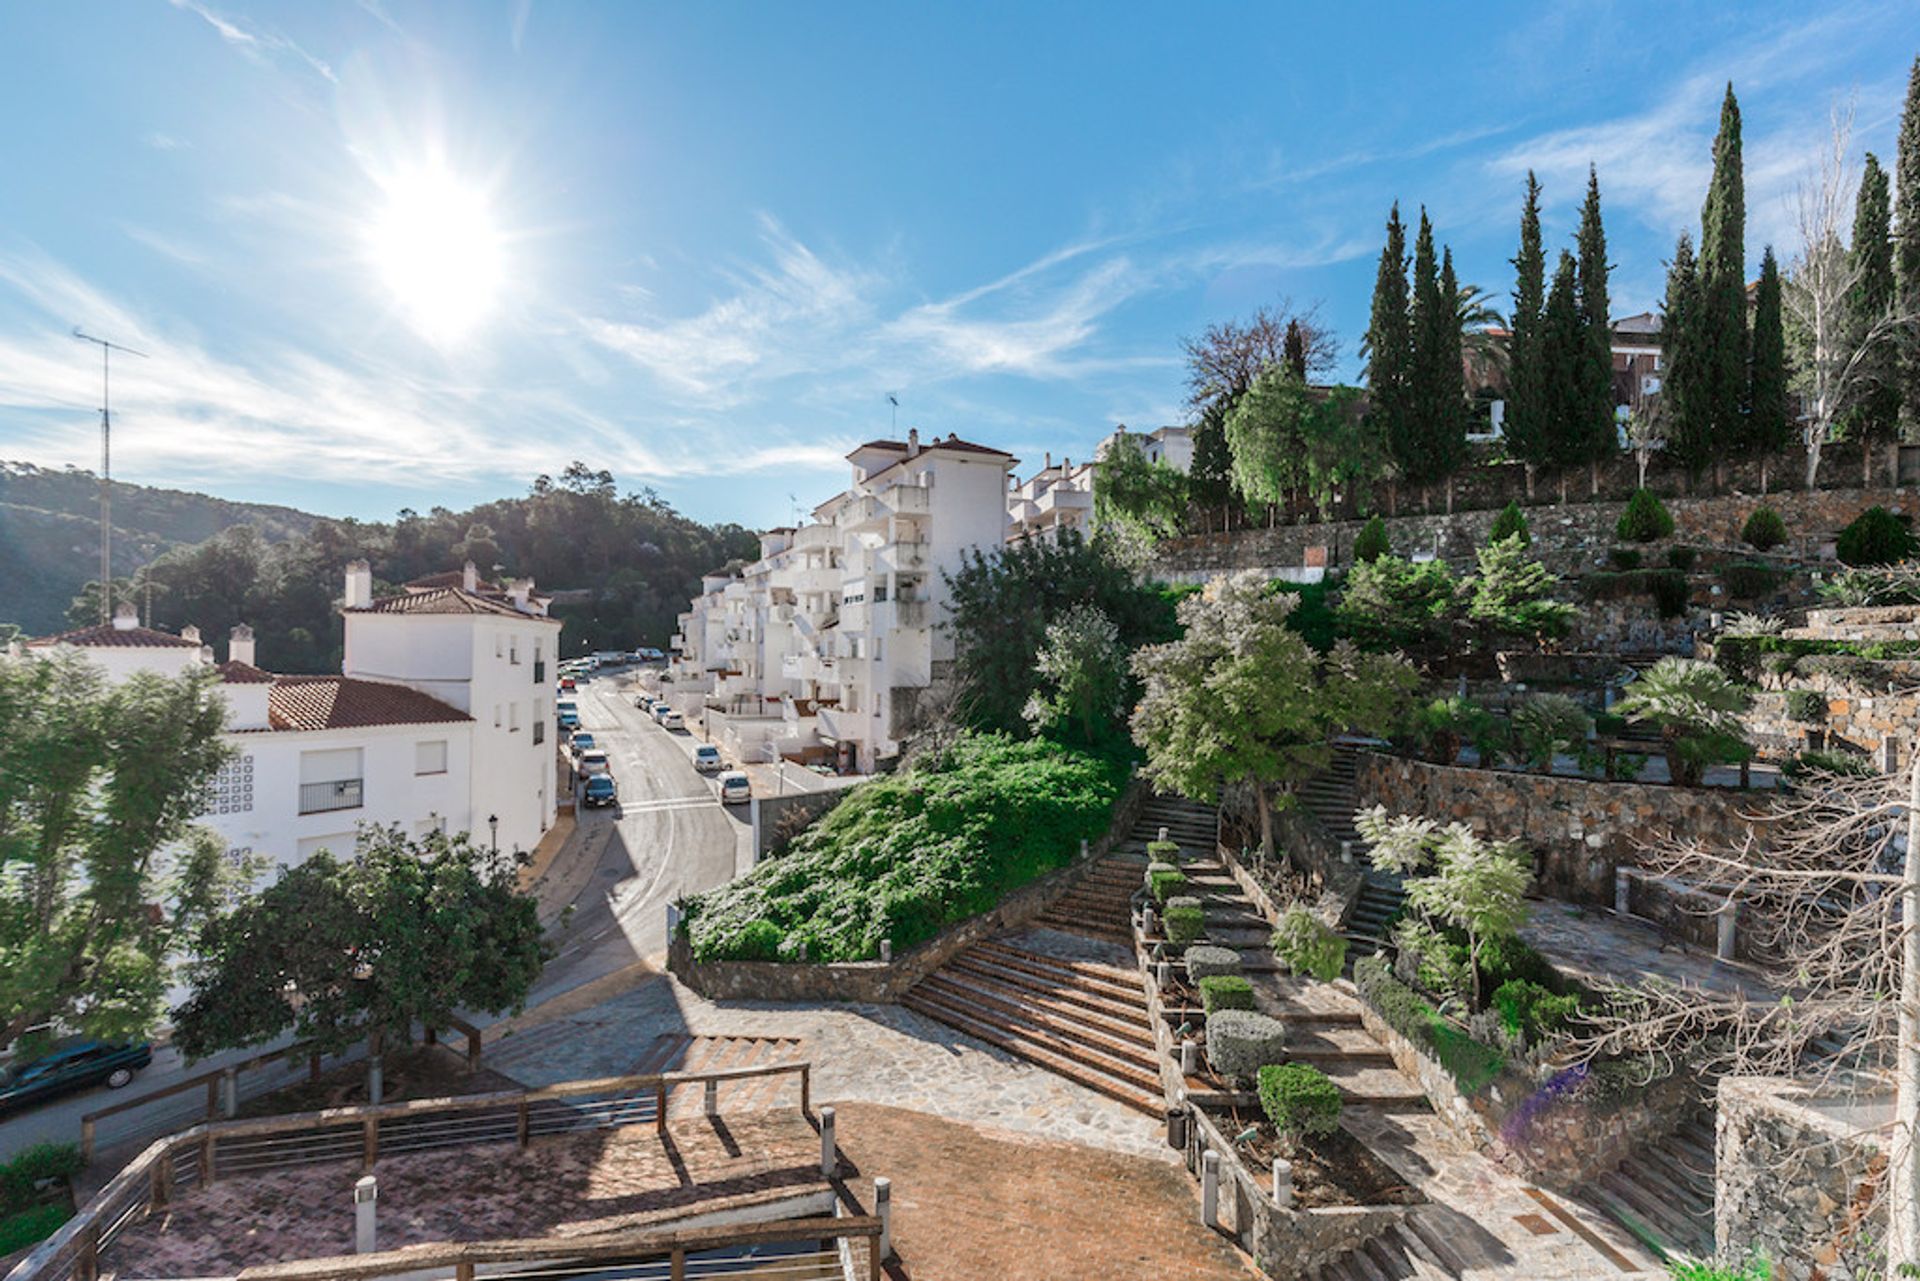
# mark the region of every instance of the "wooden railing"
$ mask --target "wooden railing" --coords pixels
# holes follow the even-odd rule
[[[798,1076],[801,1112],[811,1112],[811,1063],[798,1060],[746,1067],[622,1076],[564,1082],[548,1086],[456,1097],[336,1108],[306,1113],[204,1122],[155,1142],[114,1176],[74,1218],[15,1265],[5,1281],[98,1281],[100,1254],[128,1224],[167,1207],[180,1190],[209,1187],[220,1178],[303,1164],[356,1160],[370,1171],[381,1156],[488,1143],[513,1142],[524,1149],[533,1138],[651,1123],[664,1135],[672,1091],[694,1083],[716,1089],[721,1084],[782,1075]]]

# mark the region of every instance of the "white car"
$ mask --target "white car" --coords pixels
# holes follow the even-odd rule
[[[603,750],[588,750],[580,755],[577,762],[577,772],[582,779],[597,774],[610,774],[610,763],[607,755]]]
[[[749,777],[742,771],[730,771],[720,775],[718,780],[720,800],[725,804],[745,803],[751,799],[751,791]]]
[[[685,728],[684,717],[679,711],[669,710],[660,717],[660,724],[668,730],[679,730]]]
[[[701,744],[694,749],[693,764],[696,770],[703,773],[719,771],[723,766],[721,755],[717,747],[710,744]]]
[[[657,700],[651,704],[650,713],[655,721],[660,721],[672,710],[670,704],[663,700]]]

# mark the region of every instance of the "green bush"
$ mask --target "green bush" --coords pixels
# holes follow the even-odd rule
[[[1459,589],[1445,561],[1414,562],[1390,555],[1355,565],[1346,577],[1334,613],[1340,629],[1365,649],[1387,649],[1436,643],[1442,638],[1444,625],[1455,613]]]
[[[1767,506],[1763,506],[1754,510],[1743,525],[1740,539],[1762,553],[1787,542],[1788,534],[1783,520],[1777,511]]]
[[[1352,557],[1355,564],[1369,563],[1391,553],[1390,539],[1383,519],[1377,514],[1370,518],[1355,539],[1352,549]]]
[[[1724,564],[1720,570],[1720,576],[1730,598],[1737,600],[1751,600],[1770,595],[1785,576],[1785,571],[1757,561],[1740,561]]]
[[[47,1204],[24,1209],[0,1217],[0,1256],[4,1256],[38,1243],[53,1235],[70,1217],[65,1205]]]
[[[1550,693],[1531,694],[1512,712],[1511,721],[1513,746],[1525,763],[1543,772],[1551,772],[1554,756],[1567,753],[1582,762],[1591,753],[1586,738],[1593,722],[1583,706],[1569,696]]]
[[[1871,670],[1871,665],[1887,660],[1920,658],[1920,643],[1905,641],[1869,642],[1791,638],[1778,635],[1723,635],[1714,641],[1714,662],[1733,679],[1753,684],[1764,664],[1778,675],[1795,669],[1804,675],[1820,673],[1848,680],[1870,682],[1886,677]],[[1793,667],[1776,667],[1771,663],[1774,656],[1795,659]]]
[[[1209,1062],[1220,1075],[1232,1079],[1252,1078],[1262,1067],[1284,1061],[1285,1030],[1280,1021],[1258,1012],[1242,1010],[1227,1010],[1209,1018],[1206,1027],[1206,1051]]]
[[[1882,506],[1876,505],[1865,510],[1839,534],[1835,552],[1842,563],[1851,566],[1889,565],[1912,557],[1920,545],[1906,524]]]
[[[745,961],[776,961],[781,959],[781,949],[785,936],[779,926],[764,918],[748,922],[736,932],[731,949],[730,959]]]
[[[1270,939],[1272,950],[1294,973],[1310,975],[1323,981],[1336,980],[1344,968],[1347,940],[1324,923],[1306,906],[1296,904],[1287,909]]]
[[[1607,558],[1609,565],[1620,571],[1630,571],[1638,569],[1642,562],[1642,553],[1638,548],[1613,547],[1608,550]]]
[[[1174,943],[1183,945],[1193,943],[1206,935],[1204,910],[1200,907],[1183,906],[1176,909],[1169,909],[1163,913],[1167,938]]]
[[[1299,635],[1317,652],[1325,653],[1331,650],[1338,638],[1338,623],[1329,598],[1333,585],[1327,581],[1312,583],[1294,583],[1283,580],[1273,580],[1272,587],[1275,592],[1283,592],[1296,597],[1297,603],[1286,619],[1286,627]]]
[[[1669,537],[1674,533],[1674,521],[1659,498],[1649,490],[1642,488],[1634,492],[1616,526],[1616,536],[1625,541],[1646,543]]]
[[[1248,979],[1238,975],[1211,975],[1198,980],[1204,1011],[1209,1018],[1222,1010],[1254,1010],[1256,1006],[1253,989]]]
[[[1300,1063],[1264,1065],[1257,1074],[1258,1090],[1262,1111],[1280,1134],[1291,1142],[1303,1136],[1330,1134],[1337,1128],[1345,1100],[1336,1084],[1321,1069]]]
[[[1785,762],[1781,770],[1788,778],[1796,781],[1825,774],[1847,777],[1869,777],[1879,772],[1865,756],[1855,752],[1831,750],[1810,750],[1801,753]]]
[[[1384,957],[1376,955],[1362,958],[1354,966],[1355,985],[1361,996],[1399,1034],[1431,1053],[1461,1088],[1470,1094],[1483,1088],[1497,1077],[1505,1064],[1502,1051],[1480,1043],[1445,1020],[1414,991],[1394,977]]]
[[[1773,1281],[1773,1269],[1765,1253],[1756,1250],[1742,1262],[1734,1263],[1695,1259],[1681,1256],[1668,1259],[1670,1281]]]
[[[1493,993],[1493,1007],[1499,1014],[1503,1025],[1512,1033],[1522,1034],[1531,1045],[1560,1032],[1579,1008],[1579,999],[1572,995],[1558,995],[1539,984],[1526,979],[1512,978],[1502,983]]]
[[[1698,553],[1696,548],[1683,545],[1676,545],[1669,548],[1667,554],[1667,563],[1669,567],[1683,573],[1690,572],[1696,563]]]
[[[1510,501],[1497,515],[1490,529],[1488,539],[1489,544],[1497,543],[1508,538],[1518,537],[1524,545],[1531,545],[1530,525],[1517,502]]]
[[[1164,863],[1170,866],[1177,864],[1180,859],[1180,847],[1177,842],[1170,840],[1165,841],[1155,840],[1147,843],[1146,851],[1150,860],[1157,863]]]
[[[0,1209],[17,1210],[32,1206],[41,1196],[36,1185],[43,1183],[65,1184],[81,1171],[83,1164],[78,1146],[72,1143],[40,1142],[20,1150],[0,1166]]]
[[[1178,870],[1153,871],[1149,876],[1149,889],[1154,899],[1163,906],[1187,885],[1187,877]]]
[[[1415,712],[1412,728],[1432,761],[1445,765],[1454,765],[1463,746],[1473,745],[1483,764],[1493,762],[1505,745],[1506,727],[1502,719],[1459,694],[1433,700]]]
[[[1238,952],[1232,949],[1213,945],[1199,945],[1187,949],[1183,958],[1189,981],[1196,985],[1210,977],[1237,975],[1241,972],[1242,962]]]
[[[792,947],[805,944],[810,961],[872,960],[884,938],[899,952],[923,942],[947,926],[989,910],[1014,889],[1074,860],[1081,842],[1104,834],[1131,767],[1127,758],[1098,756],[1043,739],[1017,741],[1004,735],[970,733],[935,751],[907,770],[859,784],[841,803],[793,841],[788,853],[722,886],[687,900],[688,934],[697,962],[761,957],[770,926]]]
[[[1680,570],[1667,569],[1648,572],[1647,583],[1660,616],[1664,618],[1678,617],[1685,612],[1689,597],[1689,587],[1685,576]]]
[[[1793,689],[1785,693],[1785,709],[1790,720],[1803,723],[1815,723],[1825,719],[1828,709],[1828,702],[1824,694],[1808,689]]]

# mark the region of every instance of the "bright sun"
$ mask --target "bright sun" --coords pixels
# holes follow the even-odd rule
[[[445,343],[463,336],[484,318],[499,291],[503,273],[502,243],[483,192],[437,164],[401,172],[383,182],[384,204],[369,227],[370,250],[379,274],[415,329],[434,343]]]

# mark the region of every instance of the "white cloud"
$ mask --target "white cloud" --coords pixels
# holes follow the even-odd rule
[[[222,40],[258,61],[268,63],[283,55],[291,57],[331,83],[338,84],[338,77],[329,64],[284,36],[250,30],[198,0],[169,0],[174,7],[198,16],[218,33]]]
[[[184,139],[162,132],[157,131],[149,134],[146,140],[148,145],[156,150],[167,151],[191,149],[192,144]]]

